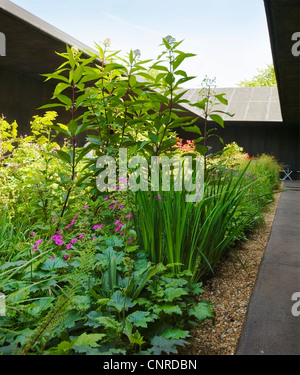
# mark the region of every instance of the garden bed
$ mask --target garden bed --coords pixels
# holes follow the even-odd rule
[[[239,338],[241,334],[252,292],[259,269],[269,238],[278,203],[280,197],[280,193],[274,195],[274,202],[270,205],[268,210],[264,215],[265,225],[257,227],[249,237],[249,241],[244,241],[238,244],[232,253],[216,267],[214,276],[207,281],[204,286],[205,293],[201,295],[201,299],[206,299],[215,304],[214,310],[216,315],[214,326],[211,320],[207,320],[203,322],[202,326],[191,332],[192,336],[187,345],[180,350],[180,354],[193,355],[234,355],[237,348]],[[246,266],[246,272],[242,267],[240,263],[234,255],[235,253]]]

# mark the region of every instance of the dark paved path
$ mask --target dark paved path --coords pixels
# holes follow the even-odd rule
[[[293,308],[300,314],[299,298],[300,294],[300,181],[286,181],[284,185],[285,192],[281,193],[268,244],[262,260],[250,301],[245,323],[235,355],[300,355],[300,316],[292,315],[292,307],[298,300],[298,305]],[[297,300],[292,301],[292,296],[295,292],[299,292]]]

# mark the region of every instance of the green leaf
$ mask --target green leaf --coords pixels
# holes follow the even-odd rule
[[[71,120],[67,125],[69,132],[70,130],[71,135],[75,135],[76,131],[78,126],[76,121],[75,120]]]
[[[194,106],[199,108],[200,109],[205,110],[206,104],[208,100],[209,99],[205,98],[204,99],[198,102],[194,103],[190,103],[191,106]]]
[[[147,323],[154,321],[157,317],[157,315],[153,314],[152,314],[148,311],[135,311],[127,316],[127,318],[131,323],[137,327],[141,327],[145,328],[147,327]]]
[[[140,346],[144,344],[145,342],[142,335],[141,335],[139,331],[136,330],[135,333],[132,333],[133,326],[132,325],[127,319],[125,322],[125,326],[124,333],[128,338],[130,343],[134,345],[135,344],[139,345]]]
[[[127,311],[129,308],[134,306],[136,302],[132,302],[130,298],[125,296],[121,291],[116,291],[111,295],[111,299],[108,305],[114,308],[119,312],[123,311],[123,310]]]
[[[154,77],[147,73],[143,72],[139,72],[138,75],[139,76],[140,76],[146,79],[146,80],[151,82],[154,81]]]
[[[65,152],[61,150],[57,150],[56,153],[57,154],[52,154],[56,157],[69,164],[71,164],[71,160],[70,155]]]
[[[202,284],[203,286],[202,282],[197,282],[199,283],[190,284],[189,287],[193,295],[199,295],[199,294],[204,292],[203,288],[202,290]]]
[[[27,313],[28,313],[35,316],[39,315],[43,310],[47,310],[51,305],[53,300],[54,300],[54,297],[44,297],[40,299],[31,304],[30,307],[27,308]]]
[[[219,124],[223,129],[224,127],[224,121],[221,116],[215,114],[211,114],[210,116],[209,114],[210,119],[215,122]]]
[[[76,339],[72,341],[72,346],[85,346],[89,345],[91,347],[95,347],[99,346],[98,341],[100,341],[107,335],[103,334],[93,333],[88,334],[85,332]]]
[[[188,311],[188,315],[191,316],[192,316],[201,321],[207,319],[214,319],[214,313],[211,307],[211,304],[207,301],[201,301],[191,309]]]
[[[93,319],[99,324],[105,327],[105,329],[109,328],[115,331],[119,331],[121,328],[122,324],[115,320],[109,317],[104,316],[100,316]]]
[[[196,151],[197,151],[202,155],[206,155],[207,151],[207,148],[205,146],[198,144],[196,144]]]
[[[174,73],[169,72],[168,73],[165,78],[165,82],[170,86],[175,82],[175,78],[173,74]]]
[[[87,141],[92,143],[93,144],[101,146],[102,145],[102,141],[100,140],[98,136],[90,136],[86,138]]]
[[[149,132],[148,135],[148,136],[151,140],[153,143],[157,144],[158,140],[158,135],[157,135],[153,133]]]
[[[49,354],[54,355],[68,355],[73,346],[73,345],[71,342],[67,341],[63,341],[55,347],[50,348],[48,352]]]
[[[45,109],[59,107],[66,107],[66,105],[65,104],[57,103],[53,103],[51,104],[47,104],[37,108],[37,109],[41,110],[39,109]]]
[[[78,164],[80,160],[81,160],[95,147],[92,145],[88,145],[90,146],[85,147],[80,153],[76,159],[76,164]]]
[[[189,331],[185,330],[182,330],[178,328],[174,328],[166,330],[162,334],[162,336],[167,339],[180,339],[184,338],[189,337],[191,336]]]
[[[168,68],[164,66],[160,65],[158,65],[154,64],[150,69],[153,69],[161,71],[169,72]]]
[[[75,61],[74,57],[73,52],[69,46],[67,44],[66,48],[67,46],[67,50],[70,66],[71,64],[72,69],[74,69],[75,65]]]
[[[151,341],[152,348],[151,349],[154,355],[159,355],[162,353],[170,354],[171,353],[175,354],[178,352],[176,347],[179,346],[183,346],[186,342],[185,340],[179,339],[167,339],[161,336],[155,336]]]
[[[214,96],[223,104],[228,105],[228,100],[223,97],[223,96],[227,94],[223,93],[221,94],[215,94]]]
[[[87,295],[82,296],[78,295],[77,295],[72,298],[72,302],[74,302],[78,309],[81,310],[87,310],[90,306],[90,297]]]
[[[83,74],[84,68],[83,66],[79,66],[74,72],[73,76],[73,80],[76,85],[80,79],[81,79]]]
[[[165,292],[165,299],[167,302],[171,302],[175,299],[179,298],[183,295],[186,295],[187,293],[187,291],[185,289],[181,288],[168,288]]]
[[[58,258],[51,259],[47,259],[41,266],[41,269],[44,270],[48,270],[48,271],[59,268],[63,268],[68,267],[68,265],[64,259],[56,257]]]
[[[196,133],[200,135],[202,134],[200,128],[198,126],[194,125],[195,126],[184,126],[182,127],[185,131],[190,132]]]
[[[174,70],[176,70],[180,64],[184,61],[185,57],[184,54],[181,54],[179,55],[174,59],[172,63],[173,69]]]
[[[51,79],[55,79],[63,81],[69,84],[69,82],[67,78],[61,75],[57,72],[55,73],[45,74],[41,74],[41,76],[44,76],[48,78],[45,81],[45,82]],[[68,69],[63,69],[58,72],[61,72],[66,70]]]
[[[148,281],[158,272],[162,269],[163,265],[159,263],[154,266],[147,267],[145,271],[141,274],[137,283],[137,285],[133,293],[132,298],[134,300],[138,297]]]
[[[33,330],[32,330],[27,327],[23,330],[19,332],[18,336],[15,338],[14,342],[15,344],[20,343],[22,345],[23,345],[28,341],[29,337],[33,334]]]
[[[170,315],[174,314],[181,315],[182,315],[182,311],[178,305],[170,304],[163,304],[162,306],[156,305],[154,307],[153,312],[157,314],[159,314],[163,311],[165,314]]]
[[[65,104],[70,107],[72,106],[72,100],[68,97],[67,96],[62,94],[59,94],[54,96],[62,103]]]
[[[70,87],[70,85],[69,84],[60,82],[61,83],[58,83],[56,87],[53,95],[56,96],[60,94],[61,92]]]

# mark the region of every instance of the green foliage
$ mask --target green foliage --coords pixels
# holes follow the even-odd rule
[[[238,86],[243,87],[273,87],[277,86],[277,82],[274,69],[274,65],[269,63],[265,69],[260,69],[258,70],[259,74],[258,74],[251,79],[249,80],[244,80],[238,83]]]
[[[216,109],[218,105],[223,104],[228,106],[228,102],[224,95],[226,94],[217,94],[215,91],[215,80],[212,80],[207,77],[206,76],[202,83],[202,88],[199,93],[200,99],[198,102],[191,104],[201,110],[204,120],[204,124],[203,135],[199,127],[192,127],[186,128],[186,130],[197,133],[201,136],[194,140],[196,144],[196,150],[203,155],[207,155],[209,148],[207,142],[210,137],[218,137],[222,144],[224,140],[215,133],[216,128],[209,128],[208,119],[215,123],[224,128],[224,121],[223,116],[226,115],[231,117],[235,116],[228,112]],[[206,157],[205,159],[205,171],[206,169]]]
[[[134,250],[130,252],[130,246],[108,247],[113,237],[101,237],[96,246],[94,240],[86,240],[79,249],[70,250],[67,262],[61,255],[53,259],[49,259],[49,250],[44,249],[40,254],[26,260],[10,262],[2,265],[0,277],[0,286],[7,295],[7,316],[1,319],[0,326],[1,353],[10,354],[115,354],[147,354],[176,353],[178,345],[183,345],[189,336],[189,331],[184,328],[193,326],[206,319],[214,319],[212,308],[208,302],[195,300],[195,296],[202,292],[201,284],[189,285],[185,279],[186,275],[174,275],[168,267],[164,267],[160,264],[152,265],[147,260],[144,252]],[[112,286],[108,289],[106,273],[114,274]]]
[[[147,251],[149,257],[154,263],[172,264],[172,270],[175,274],[187,270],[191,275],[190,281],[195,282],[212,271],[216,265],[243,232],[257,217],[256,207],[249,212],[244,209],[244,204],[249,198],[257,181],[246,181],[244,177],[247,171],[248,164],[236,175],[232,172],[213,175],[205,182],[203,199],[195,203],[185,202],[186,191],[179,192],[173,191],[160,191],[159,195],[155,192],[138,192],[135,216],[137,232],[141,247]]]
[[[181,68],[183,61],[195,55],[178,50],[181,44],[169,35],[162,40],[163,51],[155,61],[140,61],[140,50],[130,51],[126,58],[121,58],[118,52],[111,51],[108,40],[97,46],[98,53],[87,58],[75,47],[67,47],[66,52],[57,54],[64,60],[55,72],[44,75],[46,79],[58,81],[53,93],[54,102],[44,105],[44,109],[61,107],[70,113],[68,124],[57,123],[57,113],[49,110],[42,116],[33,116],[30,136],[18,136],[16,123],[9,124],[3,117],[0,122],[0,291],[6,295],[7,315],[0,318],[0,354],[94,355],[113,354],[176,354],[179,346],[185,345],[190,335],[190,330],[207,319],[215,320],[211,302],[201,300],[202,288],[201,277],[211,272],[223,256],[254,222],[269,202],[278,183],[278,165],[273,158],[264,155],[244,165],[249,158],[237,144],[226,146],[221,154],[206,158],[207,170],[203,199],[196,203],[185,202],[186,191],[132,192],[124,191],[118,186],[115,191],[101,192],[96,188],[96,179],[101,171],[97,166],[97,159],[104,154],[118,159],[119,148],[127,148],[129,158],[135,155],[152,156],[180,154],[207,155],[207,140],[214,130],[207,127],[209,119],[223,127],[222,111],[215,110],[216,103],[228,104],[223,94],[216,95],[210,81],[206,81],[201,101],[194,104],[203,110],[206,123],[203,135],[194,123],[197,119],[188,117],[177,105],[185,102],[180,85],[193,79]],[[178,140],[176,128],[199,134],[196,145],[190,140],[184,147]],[[77,145],[79,136],[88,143],[84,148]]]
[[[17,124],[15,121],[11,124],[8,123],[3,116],[1,117],[0,118],[0,164],[5,157],[4,155],[8,152],[10,152],[13,150],[14,146],[14,142],[16,142],[17,138]]]

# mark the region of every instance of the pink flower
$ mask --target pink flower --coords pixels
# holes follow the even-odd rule
[[[31,239],[32,238],[35,236],[36,232],[32,232],[30,235]]]
[[[107,201],[109,198],[109,196],[107,196],[102,200]]]
[[[120,205],[119,207],[118,205],[118,209],[123,209],[124,207],[124,205]]]
[[[66,247],[68,250],[71,249],[72,245],[72,243],[70,243],[66,245]]]
[[[62,229],[61,229],[56,232],[58,234],[62,233]]]
[[[128,238],[127,242],[129,243],[134,239],[131,237],[129,238]]]
[[[71,222],[71,225],[74,225],[75,223],[75,219],[73,218]],[[70,225],[70,224],[69,223],[69,225]]]
[[[96,236],[95,237],[94,235],[93,240],[96,240]]]
[[[118,177],[118,180],[125,184],[129,181],[126,179],[127,178],[122,177]]]
[[[51,239],[57,243],[55,244],[61,244],[57,242],[62,242],[62,237],[64,236],[60,235],[57,234],[51,237]]]
[[[71,226],[71,224],[68,224],[65,228],[65,229],[69,229]]]
[[[119,185],[116,185],[116,190],[118,190],[120,188]]]
[[[63,255],[63,258],[67,260],[69,257],[69,255]]]
[[[125,233],[123,232],[124,231],[120,232],[120,236],[121,236]]]
[[[43,239],[40,239],[36,241],[34,247],[33,245],[33,249],[37,249],[39,244],[41,244],[43,241]]]
[[[162,200],[162,198],[160,194],[158,194],[158,199],[161,200]]]
[[[120,220],[116,220],[115,223],[115,225],[118,225],[121,221]]]
[[[72,239],[71,240],[71,244],[73,244],[77,242],[77,240],[78,239],[74,238]]]
[[[115,206],[111,205],[108,207],[112,210],[116,209],[115,208]]]
[[[73,220],[76,220],[77,219],[79,215],[77,213],[73,218]]]
[[[95,225],[93,228],[94,230],[101,229],[102,228],[104,224],[103,223],[99,225]]]
[[[87,205],[83,207],[84,210],[88,209],[89,205]]]
[[[122,224],[118,225],[118,226],[115,230],[115,232],[117,232],[121,229],[124,224],[120,223]]]
[[[54,256],[51,256],[50,259],[54,259]]]
[[[55,244],[60,246],[64,244],[64,242],[62,240],[58,239],[57,239],[55,243]]]
[[[35,253],[38,253],[38,250],[35,250]]]
[[[133,217],[132,214],[130,214],[125,217],[127,218],[132,218]]]
[[[80,234],[78,238],[80,239],[84,237],[84,234]]]
[[[51,221],[52,223],[56,221],[58,219],[55,217],[54,218],[53,217]]]

